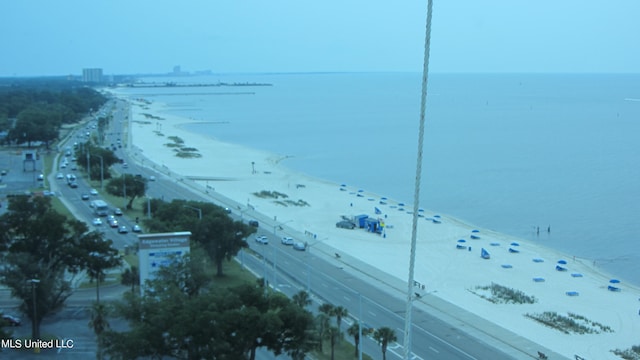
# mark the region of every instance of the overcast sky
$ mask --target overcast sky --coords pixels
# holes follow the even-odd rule
[[[426,0],[324,0],[320,1],[286,0],[9,0],[0,2],[0,76],[24,76],[80,74],[83,67],[102,67],[105,74],[166,73],[178,64],[186,71],[211,70],[218,73],[237,72],[390,71],[422,71]],[[430,71],[435,72],[612,72],[640,73],[640,0],[597,1],[593,0],[434,0]]]

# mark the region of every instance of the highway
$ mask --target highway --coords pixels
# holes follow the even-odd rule
[[[144,160],[139,150],[131,146],[129,127],[130,111],[127,104],[117,100],[112,109],[113,119],[107,132],[106,145],[121,139],[122,145],[115,153],[129,165],[126,169],[119,165],[114,165],[118,171],[141,175],[145,177],[154,176],[157,180],[149,183],[147,196],[166,200],[183,199],[212,202],[235,210],[231,216],[238,220],[258,219],[261,225],[256,235],[266,235],[270,241],[269,245],[258,244],[253,237],[247,240],[251,248],[240,252],[237,258],[247,269],[268,280],[271,287],[290,296],[301,290],[308,290],[312,295],[313,303],[309,310],[316,312],[318,305],[325,302],[348,309],[350,316],[343,321],[343,332],[352,323],[361,319],[365,326],[375,328],[386,326],[395,329],[399,341],[390,345],[387,354],[388,359],[401,359],[405,350],[402,348],[404,323],[405,299],[402,293],[377,277],[363,269],[358,270],[356,263],[350,263],[347,256],[334,257],[330,250],[312,246],[306,251],[296,251],[290,246],[282,245],[278,236],[291,236],[295,239],[303,239],[305,235],[286,228],[275,236],[277,225],[267,217],[230,200],[212,190],[178,177],[167,169]],[[426,304],[428,299],[415,302],[413,317],[412,359],[510,359],[533,358],[539,346],[513,336],[521,342],[511,346],[506,339],[502,341],[504,330],[496,329],[487,322],[479,321],[475,318],[439,313]],[[89,222],[94,217],[87,200],[82,200],[79,195],[90,190],[84,181],[80,181],[77,189],[68,188],[64,181],[55,179],[55,171],[48,177],[52,184],[52,188],[69,207],[76,216]],[[101,228],[106,237],[113,240],[117,248],[134,245],[138,239],[134,233],[119,234],[105,224]],[[76,291],[68,303],[73,306],[88,305],[94,299],[95,291]],[[363,351],[376,359],[381,358],[380,348],[370,337],[362,341]],[[115,286],[113,290],[105,289],[101,290],[101,298],[117,298],[124,289]],[[84,129],[80,129],[79,135],[73,134],[61,148],[73,144]],[[266,351],[260,351],[260,359],[277,359]],[[123,216],[120,221],[130,228],[135,222]],[[473,319],[473,323],[464,323],[467,318]],[[276,358],[286,359],[285,355]]]

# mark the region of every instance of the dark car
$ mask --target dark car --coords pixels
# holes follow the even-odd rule
[[[84,193],[81,195],[81,199],[84,200],[89,200],[90,197],[89,194]]]
[[[346,221],[341,221],[337,223],[336,222],[336,227],[346,229],[353,229],[357,226],[353,223],[345,220]]]
[[[9,325],[10,326],[20,326],[21,324],[21,320],[18,318],[11,315],[5,314],[3,314],[2,317],[3,322]]]
[[[259,222],[255,220],[251,220],[247,223],[251,226],[255,227],[259,227]]]
[[[120,208],[116,208],[115,210],[114,208],[114,215],[118,216],[122,216],[123,214],[122,210]]]

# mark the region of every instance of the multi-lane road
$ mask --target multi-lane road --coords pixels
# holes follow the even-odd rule
[[[275,224],[271,224],[268,217],[254,212],[250,209],[243,209],[239,215],[236,210],[231,216],[238,220],[258,219],[261,225],[256,235],[264,235],[270,239],[270,244],[266,245],[255,242],[253,237],[247,240],[251,248],[241,252],[236,259],[258,276],[264,276],[273,288],[290,296],[300,290],[306,290],[310,292],[314,301],[310,309],[315,310],[319,304],[326,302],[347,308],[350,316],[343,321],[343,331],[350,324],[361,319],[365,326],[374,328],[385,326],[395,329],[399,342],[390,345],[387,355],[389,359],[401,359],[404,353],[402,349],[405,306],[404,294],[377,277],[357,269],[357,265],[343,258],[334,258],[332,252],[314,247],[308,251],[296,251],[292,247],[281,244],[279,237],[287,235],[301,240],[304,235],[287,228],[275,235]],[[423,298],[416,302],[413,315],[412,359],[506,359],[537,358],[537,351],[551,352],[543,348],[452,306],[441,306],[437,309],[427,304],[431,300]],[[108,105],[113,116],[110,127],[106,133],[106,144],[121,142],[122,147],[115,151],[128,165],[127,169],[121,166],[116,171],[142,175],[148,178],[153,175],[157,181],[150,182],[147,194],[152,198],[210,201],[222,206],[237,209],[242,207],[223,196],[173,174],[167,169],[146,161],[132,144],[129,130],[130,112],[128,105],[121,101],[115,101]],[[87,201],[80,198],[80,194],[89,190],[88,185],[81,180],[77,189],[68,188],[63,180],[56,180],[55,173],[48,177],[63,200],[79,218],[89,220],[94,217]],[[122,248],[126,245],[134,245],[137,239],[135,234],[120,234],[103,224],[106,237],[113,239],[116,247]],[[369,337],[362,341],[363,351],[375,358],[381,358],[380,347]],[[69,300],[77,306],[92,301],[91,293],[85,291],[76,293]],[[86,129],[80,129],[81,133],[71,135],[63,146],[70,146]],[[105,290],[107,296],[117,297],[122,289]],[[275,359],[273,355],[261,351],[260,359]],[[125,218],[119,220],[130,228],[134,221]]]

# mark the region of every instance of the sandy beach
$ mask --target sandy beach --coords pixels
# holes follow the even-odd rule
[[[416,281],[425,285],[425,292],[457,306],[569,358],[577,354],[587,359],[620,359],[610,351],[640,345],[640,289],[625,283],[610,282],[612,276],[596,271],[589,260],[581,259],[538,246],[534,243],[484,229],[479,225],[466,224],[443,214],[438,218],[435,211],[426,209],[420,212],[415,275]],[[286,156],[268,153],[231,144],[183,130],[182,126],[195,120],[167,115],[163,104],[131,100],[132,115],[130,119],[129,150],[141,165],[158,170],[161,176],[167,176],[204,191],[215,192],[229,199],[235,213],[254,216],[263,223],[278,227],[278,235],[290,231],[303,234],[311,251],[324,251],[331,248],[378,269],[401,283],[407,278],[412,215],[412,204],[403,205],[359,188],[357,184],[341,184],[315,179],[286,169]],[[589,320],[587,327],[600,333],[592,334],[566,334],[531,319],[525,314],[540,314],[552,311],[560,315],[576,314]],[[537,300],[531,304],[511,304],[490,302],[480,295],[489,296],[488,291],[477,288],[496,284],[520,291]],[[334,226],[344,216],[349,217],[366,214],[384,224],[384,232],[377,234],[361,229],[346,230]],[[176,156],[176,148],[165,145],[174,142],[170,137],[177,137],[185,141],[183,146],[196,149],[197,157],[186,158]],[[253,195],[262,191],[285,194],[286,198],[260,197]],[[480,252],[484,248],[490,255],[490,259],[483,259]],[[610,285],[620,290],[611,292]]]

